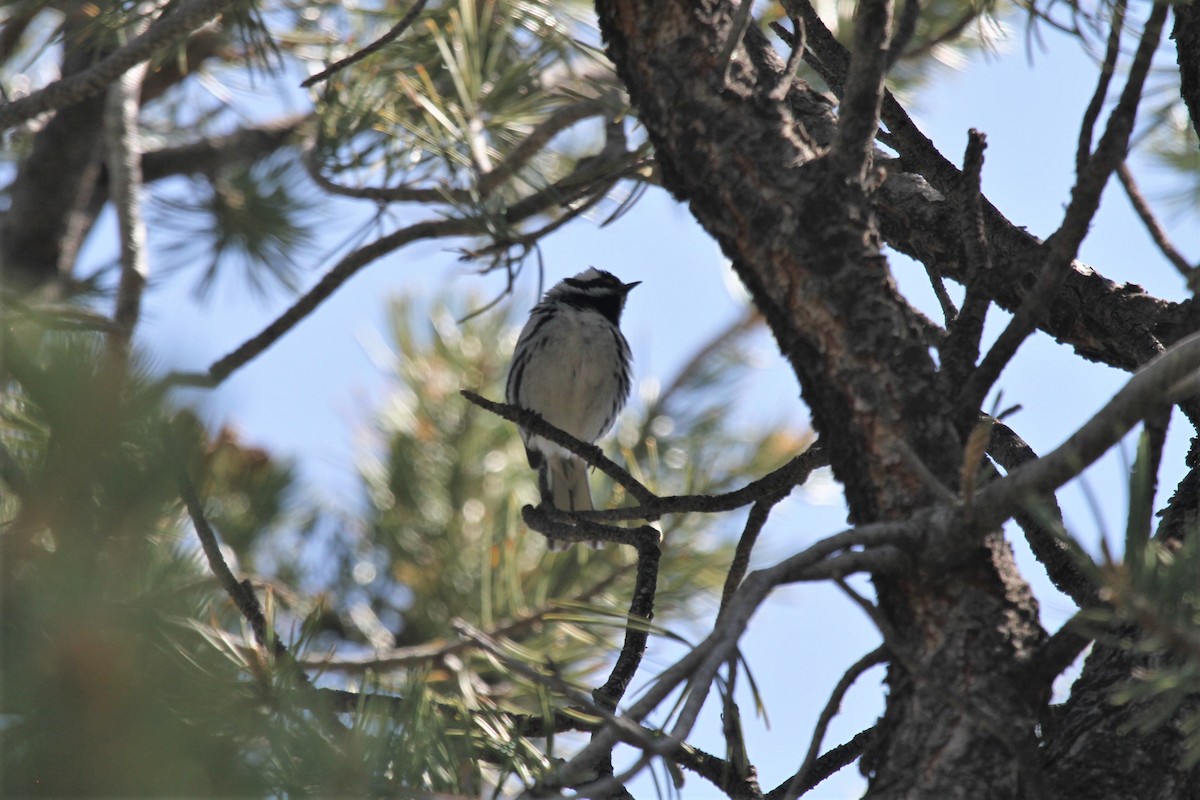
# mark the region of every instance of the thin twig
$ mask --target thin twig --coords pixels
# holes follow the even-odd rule
[[[846,693],[858,677],[874,666],[886,662],[889,652],[886,646],[880,646],[858,660],[848,669],[835,686],[828,701],[820,714],[805,758],[799,770],[788,783],[786,791],[782,794],[782,800],[794,800],[804,791],[804,787],[810,782],[813,769],[824,737],[833,718],[837,714]]]
[[[261,607],[249,581],[238,582],[224,559],[214,531],[208,521],[201,502],[189,477],[181,472],[179,480],[180,492],[211,570],[226,593],[234,602],[239,611],[251,626],[257,642],[262,648],[267,646],[267,623]],[[283,644],[276,639],[275,644],[276,653],[282,652]]]
[[[1120,53],[1120,42],[1125,20],[1126,8],[1126,0],[1117,0],[1112,7],[1112,16],[1105,54],[1097,84],[1092,97],[1085,111],[1078,138],[1076,157],[1076,170],[1078,175],[1082,174],[1091,157],[1092,142],[1095,124],[1099,117]]]
[[[643,658],[648,640],[649,624],[652,620],[661,552],[657,531],[646,527],[638,545],[638,562],[633,593],[630,601],[625,638],[622,648],[606,682],[592,693],[596,703],[602,707],[615,711]]]
[[[960,406],[977,410],[1004,368],[1024,341],[1035,329],[1042,312],[1054,299],[1071,272],[1074,259],[1098,208],[1103,189],[1113,171],[1124,161],[1146,77],[1159,41],[1168,9],[1166,5],[1156,4],[1152,8],[1119,101],[1109,116],[1105,131],[1094,153],[1078,176],[1063,222],[1043,246],[1044,262],[1038,279],[1025,295],[1025,299],[969,380],[961,395]]]
[[[1165,230],[1159,222],[1145,197],[1140,190],[1126,162],[1117,167],[1117,174],[1129,200],[1154,242],[1166,258],[1189,283],[1194,280],[1200,265],[1191,265],[1169,239]]]
[[[724,583],[718,614],[718,619],[741,583],[749,566],[752,551],[759,535],[775,505],[782,499],[782,495],[774,494],[756,501],[750,512],[742,534],[739,538],[731,564]]]
[[[213,363],[205,373],[173,373],[167,380],[168,385],[183,385],[210,388],[218,385],[236,371],[267,350],[287,332],[311,313],[357,272],[379,258],[415,241],[432,238],[483,235],[491,228],[485,219],[451,218],[420,222],[401,229],[355,250],[347,255],[321,278],[317,284],[259,333],[241,344],[232,352]],[[514,225],[573,198],[575,177],[573,173],[562,180],[510,205],[502,215],[504,224]]]
[[[979,17],[983,6],[972,5],[955,21],[943,32],[922,42],[918,46],[907,52],[901,54],[901,57],[910,60],[917,60],[929,54],[937,47],[955,39],[964,32],[968,25]]]
[[[160,17],[144,32],[88,69],[57,81],[18,100],[0,105],[0,132],[49,111],[57,110],[103,92],[121,75],[133,67],[150,59],[186,35],[208,23],[234,4],[234,0],[185,0],[171,8],[171,12]]]
[[[230,353],[214,362],[204,374],[176,373],[167,378],[170,384],[214,388],[236,371],[264,352],[327,299],[359,270],[381,257],[412,242],[422,239],[470,235],[481,231],[478,222],[465,219],[446,219],[418,223],[396,231],[348,254],[321,278],[319,282],[259,333],[241,344]]]
[[[327,79],[339,71],[360,61],[380,50],[404,33],[413,23],[424,8],[428,0],[416,0],[413,6],[400,21],[379,38],[367,46],[346,57],[341,59],[319,72],[309,77],[300,84],[302,88],[308,88]]]
[[[1145,417],[1169,402],[1170,391],[1175,384],[1189,376],[1200,367],[1200,333],[1194,333],[1178,342],[1140,369],[1112,399],[1058,448],[1039,459],[1017,469],[1004,478],[980,490],[969,510],[970,519],[981,528],[994,528],[1033,498],[1053,491],[1079,474]]]
[[[936,264],[931,260],[926,260],[923,264],[932,289],[942,311],[946,327],[949,328],[955,321],[959,313],[945,286],[944,280]]]
[[[828,453],[817,444],[779,468],[737,490],[715,495],[685,495],[657,498],[637,506],[578,513],[577,518],[607,522],[636,519],[655,520],[668,513],[718,513],[732,510],[753,503],[778,491],[789,491],[805,482],[813,470],[828,466]]]
[[[806,573],[811,570],[821,572],[824,565],[841,557],[870,556],[874,550],[883,546],[916,541],[920,535],[936,536],[955,520],[951,515],[932,510],[915,513],[909,520],[871,523],[830,536],[773,567],[751,573],[730,601],[722,618],[705,640],[663,672],[626,711],[625,717],[639,722],[655,710],[681,683],[688,683],[688,698],[671,733],[659,744],[660,752],[669,752],[678,747],[693,725],[717,671],[731,656],[752,615],[775,587],[792,580],[801,580],[817,576]],[[610,734],[601,731],[576,757],[586,764],[598,753],[607,752],[615,742]],[[860,552],[846,552],[852,547],[867,548]],[[843,572],[835,567],[823,570],[827,573]]]
[[[809,778],[798,787],[799,794],[807,792],[836,772],[859,758],[877,734],[877,728],[871,727],[857,734],[850,740],[830,750],[817,759],[809,773]],[[790,787],[793,779],[790,778],[765,795],[765,800],[781,800]]]

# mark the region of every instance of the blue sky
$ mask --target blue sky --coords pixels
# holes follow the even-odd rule
[[[385,327],[386,298],[399,292],[442,287],[487,296],[497,283],[468,275],[444,244],[414,246],[381,260],[361,273],[279,343],[213,392],[186,393],[213,425],[233,423],[248,441],[295,459],[308,489],[333,503],[353,508],[358,501],[355,449],[369,445],[369,420],[390,385],[387,371],[371,358]],[[940,71],[914,116],[947,157],[958,163],[971,126],[989,135],[983,186],[991,201],[1014,222],[1043,237],[1058,225],[1072,182],[1078,120],[1093,88],[1095,66],[1075,42],[1047,32],[1047,50],[1027,51],[1020,30],[1015,30],[1004,54],[974,57],[961,72]],[[631,297],[624,326],[634,351],[638,379],[664,379],[707,336],[738,313],[741,300],[730,285],[724,258],[685,210],[660,191],[651,191],[635,210],[604,230],[580,221],[552,236],[544,245],[548,284],[592,264],[644,283]],[[818,713],[843,669],[878,643],[878,636],[856,608],[834,589],[807,586],[781,589],[754,619],[742,646],[773,712],[770,730],[754,718],[748,698],[742,698],[749,748],[764,787],[773,787],[798,767]],[[1127,376],[1084,361],[1040,334],[1027,342],[1000,380],[1005,405],[1023,406],[1010,423],[1039,453],[1052,449],[1114,393]],[[189,299],[184,281],[174,280],[148,296],[140,336],[161,369],[201,369],[258,331],[290,302],[283,296],[260,302],[229,281],[202,308]],[[1112,185],[1081,256],[1112,280],[1135,282],[1170,300],[1185,297],[1184,283],[1157,253],[1116,184]],[[786,502],[764,533],[755,563],[768,564],[846,526],[841,501],[799,491]],[[1096,550],[1103,522],[1114,534],[1121,529],[1126,497],[1121,459],[1115,452],[1087,473],[1095,504],[1074,484],[1060,495],[1068,523],[1089,549]],[[796,383],[763,335],[762,362],[739,418],[747,424],[806,423]],[[825,741],[828,748],[872,723],[881,706],[880,668],[859,679]],[[920,267],[893,254],[892,266],[904,291],[937,319],[937,308]],[[1053,630],[1071,613],[1071,604],[1051,593],[1034,564],[1026,570],[1043,602],[1043,623]],[[1176,419],[1161,481],[1166,495],[1180,477],[1189,431]],[[1200,229],[1194,216],[1165,218],[1177,243],[1192,260],[1200,259]],[[864,784],[851,767],[807,796],[818,798],[858,797]],[[698,746],[722,753],[717,717],[710,707],[692,739]],[[671,649],[659,643],[650,648],[642,680],[667,663]],[[694,775],[682,792],[685,799],[717,796]],[[535,287],[526,280],[513,300],[521,307],[533,304]],[[345,224],[333,214],[323,241],[345,233]],[[988,322],[992,336],[1007,318],[995,312]],[[646,797],[654,790],[644,781],[635,792]],[[1145,184],[1152,199],[1156,183]]]

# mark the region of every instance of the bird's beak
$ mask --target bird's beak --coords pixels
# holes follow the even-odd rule
[[[623,285],[625,294],[627,293],[635,287],[639,285],[642,281],[633,281],[635,282],[628,283]]]

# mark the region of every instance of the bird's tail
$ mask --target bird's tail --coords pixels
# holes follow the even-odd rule
[[[577,457],[566,454],[555,454],[547,457],[547,483],[553,505],[560,510],[569,511],[588,511],[594,509],[589,483],[587,465]]]

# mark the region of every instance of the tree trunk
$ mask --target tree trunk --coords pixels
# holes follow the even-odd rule
[[[607,49],[656,148],[665,184],[719,243],[750,291],[797,376],[856,523],[902,518],[937,499],[936,482],[955,491],[962,458],[962,435],[952,424],[954,400],[939,381],[921,319],[897,291],[884,257],[871,196],[879,179],[864,154],[856,163],[855,148],[870,142],[877,116],[864,143],[855,133],[869,113],[870,90],[854,99],[859,104],[836,120],[824,98],[799,81],[784,77],[784,65],[756,26],[749,25],[726,65],[722,55],[735,31],[736,9],[722,3],[599,0],[598,7]],[[1007,545],[998,533],[962,531],[961,535],[928,542],[901,573],[875,576],[885,637],[893,655],[888,706],[868,758],[871,797],[999,798],[1024,796],[1037,785],[1034,722],[1039,699],[1025,690],[1020,672],[1044,636],[1036,622],[1036,604],[1014,567]],[[859,29],[886,23],[888,7],[878,2],[863,11],[873,17]]]

